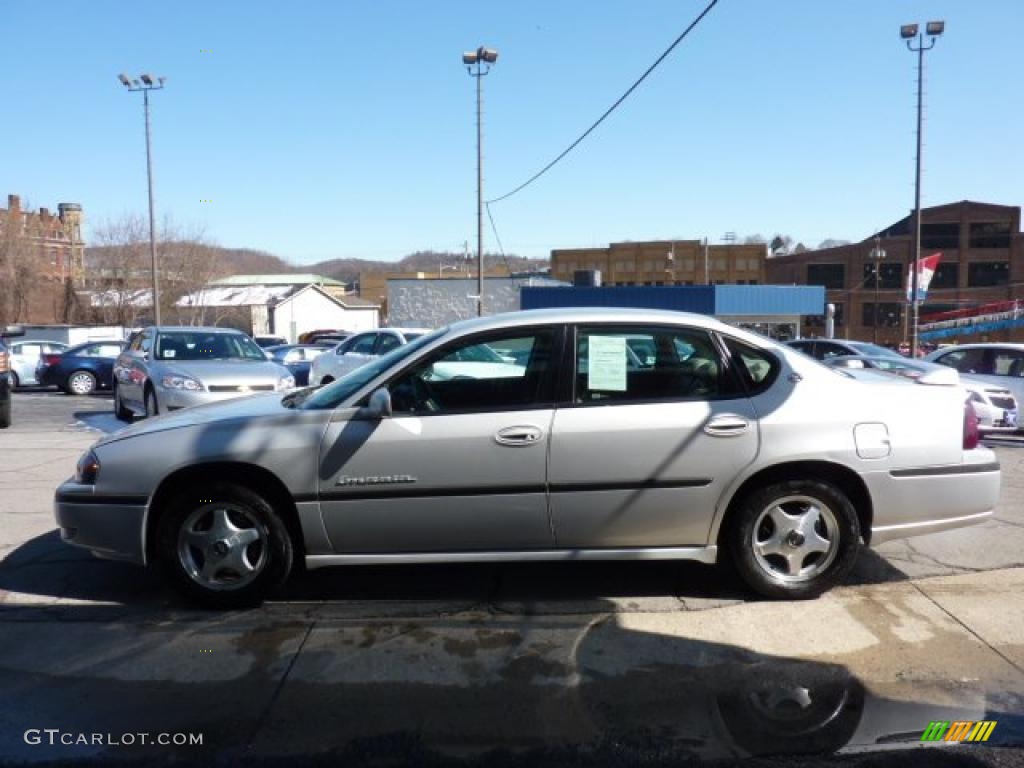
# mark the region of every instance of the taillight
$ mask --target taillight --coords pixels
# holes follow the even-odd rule
[[[60,354],[48,353],[44,353],[42,356],[43,364],[46,366],[52,366],[58,364],[60,360],[61,356]]]
[[[964,409],[963,444],[963,449],[968,450],[976,448],[979,442],[979,438],[978,419],[972,404],[969,402],[965,402]]]

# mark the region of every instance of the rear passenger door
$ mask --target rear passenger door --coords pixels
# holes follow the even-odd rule
[[[549,465],[550,508],[558,548],[670,547],[706,545],[717,501],[736,475],[757,456],[758,426],[754,410],[720,345],[707,330],[680,326],[615,327],[591,325],[576,330],[573,391],[570,404],[555,411]],[[634,354],[637,349],[654,349],[654,356]]]

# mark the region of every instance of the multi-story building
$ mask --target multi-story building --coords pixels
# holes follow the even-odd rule
[[[35,250],[41,260],[40,271],[45,277],[80,279],[83,269],[84,242],[82,238],[83,213],[81,205],[76,203],[60,203],[56,215],[47,208],[39,208],[37,212],[22,210],[20,196],[11,194],[6,209],[0,209],[0,231],[12,221],[17,221],[21,233]]]
[[[912,214],[857,243],[771,258],[766,263],[767,282],[778,284],[821,285],[827,289],[827,301],[836,305],[836,336],[893,344],[907,340],[908,310],[906,282],[913,251]],[[1021,207],[965,201],[922,209],[921,257],[942,253],[926,298],[919,311],[921,316],[1015,299],[1024,299],[1024,236],[1021,232]],[[968,340],[1024,340],[1024,329],[977,334]],[[803,323],[806,336],[824,332],[823,317],[807,317]],[[885,254],[883,259],[872,257],[876,248]]]
[[[764,268],[768,247],[764,244],[705,244],[699,240],[660,240],[656,241],[610,243],[606,248],[559,249],[551,251],[551,277],[571,282],[577,271],[600,271],[602,284],[606,286],[639,286],[723,284],[741,284],[756,285],[764,283]]]

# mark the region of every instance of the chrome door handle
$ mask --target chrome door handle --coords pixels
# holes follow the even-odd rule
[[[726,437],[735,436],[745,433],[749,429],[750,425],[749,421],[741,417],[733,415],[723,415],[714,417],[708,421],[704,428],[705,433],[712,436]]]
[[[543,430],[538,427],[531,425],[518,425],[501,429],[496,433],[494,438],[496,442],[502,445],[515,446],[522,446],[535,444],[541,441],[543,434]]]

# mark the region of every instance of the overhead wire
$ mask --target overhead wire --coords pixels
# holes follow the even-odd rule
[[[636,90],[639,86],[700,23],[720,0],[711,0],[703,10],[629,88],[593,123],[584,132],[556,157],[527,180],[507,193],[487,201],[488,209],[488,215],[490,215],[489,205],[507,199],[524,189],[542,176],[559,162],[581,143]]]

